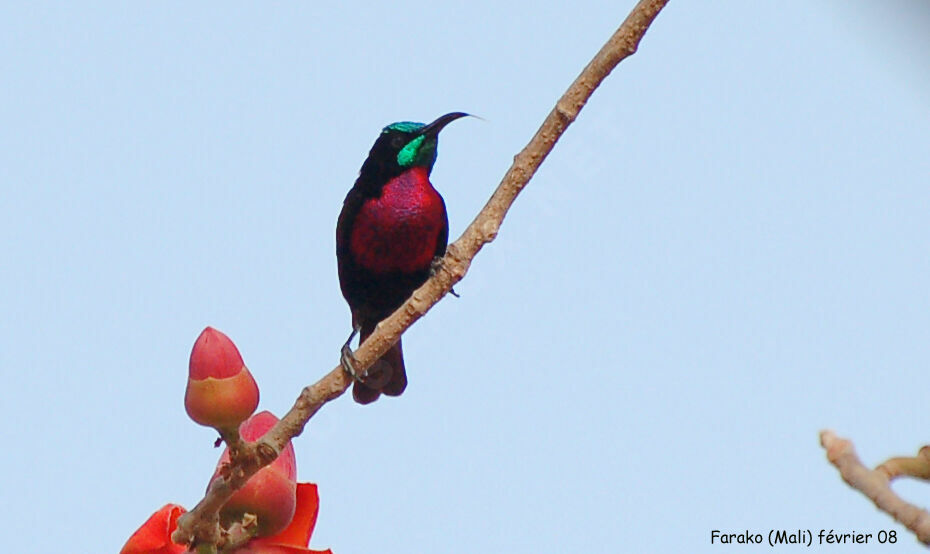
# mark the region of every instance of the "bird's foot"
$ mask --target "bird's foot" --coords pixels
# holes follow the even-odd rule
[[[359,375],[355,368],[356,359],[348,343],[347,343],[342,346],[340,357],[340,363],[342,367],[352,378],[355,381],[363,382],[367,375]]]
[[[362,384],[374,390],[379,390],[389,382],[392,376],[392,372],[389,365],[379,359],[369,368],[361,372],[356,369],[357,361],[350,347],[347,344],[342,347],[340,358],[340,363],[343,369],[351,376],[354,381]]]
[[[350,346],[353,339],[360,331],[360,326],[356,325],[353,325],[353,330],[342,347],[340,353],[340,363],[345,371],[356,381],[362,380],[366,376],[359,376],[355,368],[355,364],[356,360]]]
[[[436,256],[431,261],[429,274],[431,277],[437,273],[443,266],[443,256]]]
[[[430,277],[434,276],[443,266],[444,262],[444,258],[441,256],[437,256],[432,259],[429,273]],[[449,292],[456,298],[460,298],[460,295],[452,287]]]

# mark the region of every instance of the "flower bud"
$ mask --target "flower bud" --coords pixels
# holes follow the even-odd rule
[[[258,527],[257,536],[262,537],[276,534],[286,528],[294,517],[296,506],[296,459],[293,447],[289,442],[275,460],[252,476],[244,487],[235,492],[220,511],[221,523],[226,526],[241,520],[245,513],[257,515]],[[243,423],[239,429],[241,438],[250,442],[260,439],[279,419],[269,412],[263,411],[253,416]],[[229,452],[227,447],[220,458],[214,478],[220,473],[220,468],[229,461]]]
[[[195,422],[222,430],[234,429],[254,412],[258,404],[259,394],[258,386],[246,367],[238,350],[232,341],[224,334],[211,327],[206,327],[195,342],[191,353],[189,365],[189,376],[185,397],[185,407],[188,414]]]

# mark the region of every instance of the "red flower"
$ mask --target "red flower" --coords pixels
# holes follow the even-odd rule
[[[189,376],[185,398],[185,407],[188,414],[195,422],[222,430],[234,429],[255,411],[259,401],[259,389],[234,343],[224,334],[211,327],[206,327],[193,345],[189,365]]]
[[[152,515],[129,539],[120,552],[120,554],[182,554],[188,550],[186,545],[179,545],[172,542],[170,537],[177,526],[177,518],[187,510],[177,504],[167,504]]]
[[[307,548],[318,515],[319,501],[317,485],[308,483],[297,484],[296,502],[296,512],[289,526],[274,536],[254,539],[235,551],[235,554],[332,554],[331,550],[320,551]],[[177,526],[177,518],[186,511],[181,506],[170,504],[165,506],[150,517],[129,539],[119,554],[181,554],[187,551],[187,546],[174,544],[170,538]]]
[[[321,554],[332,554],[331,550],[319,551],[306,548],[314,529],[319,509],[319,501],[317,485],[309,483],[299,483],[297,487],[296,497],[297,501],[296,512],[289,526],[279,533],[271,537],[253,539],[245,546],[236,550],[234,554],[287,554],[298,553]]]
[[[227,526],[242,519],[243,515],[247,513],[255,514],[258,518],[258,536],[274,535],[288,526],[294,516],[296,507],[296,458],[292,444],[288,443],[275,460],[269,465],[258,471],[242,488],[235,492],[220,511],[221,522]],[[258,440],[277,423],[278,418],[269,412],[263,411],[251,417],[242,424],[239,430],[242,439],[248,441]],[[220,457],[214,477],[218,476],[222,467],[229,461],[228,447]]]

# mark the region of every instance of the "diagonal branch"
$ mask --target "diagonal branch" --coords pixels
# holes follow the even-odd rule
[[[635,53],[644,34],[668,0],[640,0],[623,23],[585,68],[559,100],[525,148],[515,157],[512,165],[487,203],[459,239],[449,246],[440,269],[395,312],[380,323],[375,331],[354,354],[358,372],[367,369],[399,339],[403,332],[419,319],[464,277],[474,257],[486,243],[493,241],[508,210],[567,128],[575,119],[594,91],[620,61]],[[173,539],[179,543],[197,542],[215,544],[222,539],[216,525],[215,514],[231,495],[239,488],[261,467],[271,462],[291,439],[301,434],[307,422],[325,403],[340,396],[351,384],[351,378],[338,366],[316,383],[304,388],[291,410],[259,441],[245,447],[242,462],[229,469],[226,479],[216,479],[209,487],[204,499],[192,510],[181,517]]]
[[[890,481],[898,476],[907,475],[925,479],[928,474],[928,447],[923,447],[916,458],[892,458],[871,471],[863,465],[856,453],[851,441],[837,437],[832,431],[822,431],[820,435],[821,444],[826,451],[828,460],[838,469],[844,481],[867,496],[879,509],[887,513],[911,530],[923,544],[930,545],[930,513],[909,503],[897,495],[890,487]]]

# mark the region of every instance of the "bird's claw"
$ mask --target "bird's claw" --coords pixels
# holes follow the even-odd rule
[[[364,382],[367,377],[367,371],[360,375],[355,368],[356,359],[351,349],[347,343],[341,348],[340,359],[340,363],[344,370],[351,376],[354,381]]]
[[[387,384],[391,377],[392,373],[384,370],[384,364],[377,360],[372,366],[362,372],[358,372],[356,368],[357,361],[353,353],[348,345],[344,345],[341,351],[340,359],[340,363],[344,370],[351,376],[353,380],[375,390],[379,390]]]
[[[435,256],[431,262],[429,275],[431,277],[437,274],[444,264],[444,258],[441,256]],[[450,292],[454,297],[458,298],[461,296],[453,289],[455,288],[450,288]]]
[[[443,256],[436,256],[431,261],[429,274],[432,276],[439,272],[439,271],[443,266]]]

